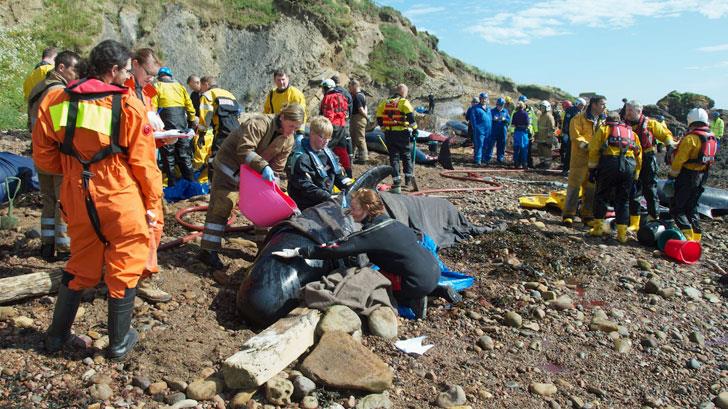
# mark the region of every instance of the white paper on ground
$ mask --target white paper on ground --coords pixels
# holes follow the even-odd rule
[[[395,342],[395,347],[400,350],[406,353],[413,353],[421,355],[423,354],[434,346],[434,344],[422,345],[422,343],[427,336],[421,336],[404,340],[400,340]]]
[[[180,130],[176,130],[154,131],[154,139],[164,139],[172,137],[181,138],[192,138],[194,135],[194,130],[191,129],[186,133]]]

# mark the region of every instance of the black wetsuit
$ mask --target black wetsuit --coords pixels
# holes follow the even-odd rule
[[[436,289],[440,275],[440,269],[437,262],[432,254],[418,243],[416,234],[412,229],[386,215],[381,215],[376,217],[365,219],[362,231],[354,233],[338,242],[337,245],[324,247],[312,246],[300,248],[300,256],[311,259],[332,259],[366,253],[370,261],[380,267],[382,271],[401,276],[401,290],[394,295],[401,299],[414,299],[426,296]]]

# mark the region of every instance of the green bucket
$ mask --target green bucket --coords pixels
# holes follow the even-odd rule
[[[669,228],[660,233],[657,239],[657,246],[660,251],[663,251],[666,244],[668,240],[686,240],[685,236],[683,235],[681,231],[675,228]]]

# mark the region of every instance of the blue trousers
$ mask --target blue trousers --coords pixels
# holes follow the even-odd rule
[[[476,129],[473,130],[473,138],[474,162],[479,165],[483,156],[483,152],[489,143],[489,134],[484,132],[480,132]]]
[[[494,146],[496,146],[497,161],[500,163],[504,162],[505,156],[505,150],[507,133],[493,132],[490,136],[488,141],[488,145],[484,154],[483,155],[483,162],[489,162],[491,158]]]
[[[528,129],[519,129],[517,128],[514,132],[513,137],[514,159],[514,165],[517,167],[526,167],[528,158],[528,144],[529,146]]]

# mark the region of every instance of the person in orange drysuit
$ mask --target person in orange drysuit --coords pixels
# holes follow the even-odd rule
[[[60,350],[70,337],[70,331],[81,300],[82,290],[95,287],[105,270],[105,281],[108,287],[108,317],[109,345],[106,355],[111,359],[123,359],[139,339],[131,324],[137,285],[149,257],[151,228],[162,216],[154,213],[162,201],[162,175],[156,164],[152,131],[142,103],[123,86],[131,71],[131,52],[113,39],[100,42],[91,52],[89,59],[90,77],[69,84],[69,88],[51,91],[41,104],[33,131],[33,158],[37,167],[45,172],[64,175],[60,198],[61,206],[71,240],[71,255],[63,273],[52,321],[45,342],[46,350],[53,352]]]
[[[142,101],[146,109],[146,116],[154,131],[164,131],[164,125],[152,101],[157,92],[152,83],[161,65],[151,48],[143,48],[135,51],[132,60],[131,74],[124,84],[130,90],[130,94]],[[160,289],[151,279],[151,275],[159,272],[156,255],[158,245],[160,244],[164,226],[163,207],[161,200],[158,208],[153,210],[155,214],[159,215],[159,223],[153,228],[155,245],[150,247],[150,253],[149,262],[144,272],[137,288],[138,296],[150,302],[169,302],[172,298],[170,294]],[[157,148],[169,143],[173,144],[177,141],[176,137],[162,140],[154,140]]]

